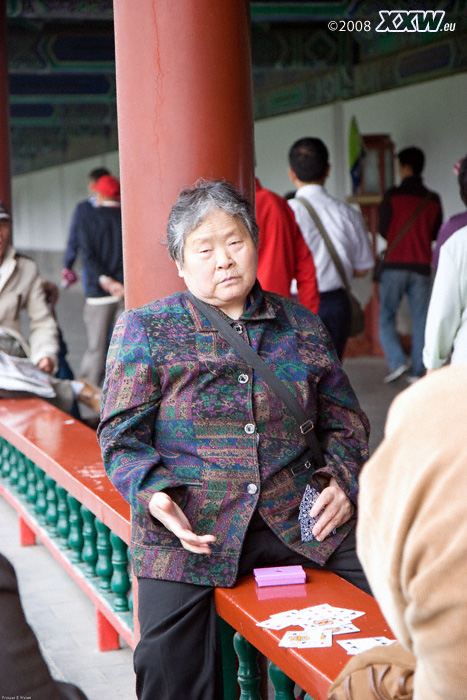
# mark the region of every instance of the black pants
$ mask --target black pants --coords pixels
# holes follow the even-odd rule
[[[320,302],[318,314],[329,332],[333,341],[339,359],[342,359],[345,346],[349,336],[351,321],[351,311],[349,299],[345,290],[343,288],[332,291],[320,293]]]
[[[137,692],[139,700],[223,700],[222,673],[222,662],[216,612],[212,593],[213,587],[149,579],[138,579],[138,613],[141,629],[141,639],[135,651],[134,662],[137,679]],[[353,530],[324,566],[320,567],[313,562],[287,548],[266,525],[256,513],[248,530],[240,560],[239,575],[250,574],[255,567],[299,564],[309,568],[323,568],[334,572],[366,592],[370,590],[355,551],[355,534]]]

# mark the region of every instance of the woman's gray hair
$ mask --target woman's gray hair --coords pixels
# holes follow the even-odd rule
[[[231,184],[223,180],[208,181],[200,180],[191,187],[184,189],[180,192],[176,204],[172,207],[167,226],[167,240],[169,253],[172,259],[182,264],[185,240],[190,233],[196,229],[213,210],[220,209],[235,218],[240,219],[247,229],[254,243],[258,245],[259,230],[249,201]]]

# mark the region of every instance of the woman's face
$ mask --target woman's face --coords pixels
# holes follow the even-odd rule
[[[183,277],[187,288],[197,297],[206,302],[219,308],[232,318],[239,318],[244,310],[247,296],[256,279],[257,261],[257,253],[255,245],[247,229],[242,222],[220,209],[211,211],[196,229],[189,234],[185,240],[183,264],[176,262],[180,277]]]

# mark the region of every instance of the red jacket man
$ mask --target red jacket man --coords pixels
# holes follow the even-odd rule
[[[291,297],[290,289],[293,278],[297,281],[299,302],[315,313],[319,310],[319,293],[316,278],[316,271],[312,255],[295,220],[295,216],[284,198],[269,190],[262,187],[260,182],[256,177],[256,218],[259,228],[259,256],[257,277],[263,289],[277,293],[287,297]]]

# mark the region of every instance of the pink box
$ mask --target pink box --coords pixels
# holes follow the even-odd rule
[[[295,584],[303,584],[306,580],[306,574],[302,566],[298,565],[293,566],[284,566],[257,568],[253,570],[257,586],[259,587],[268,586],[277,586]]]

